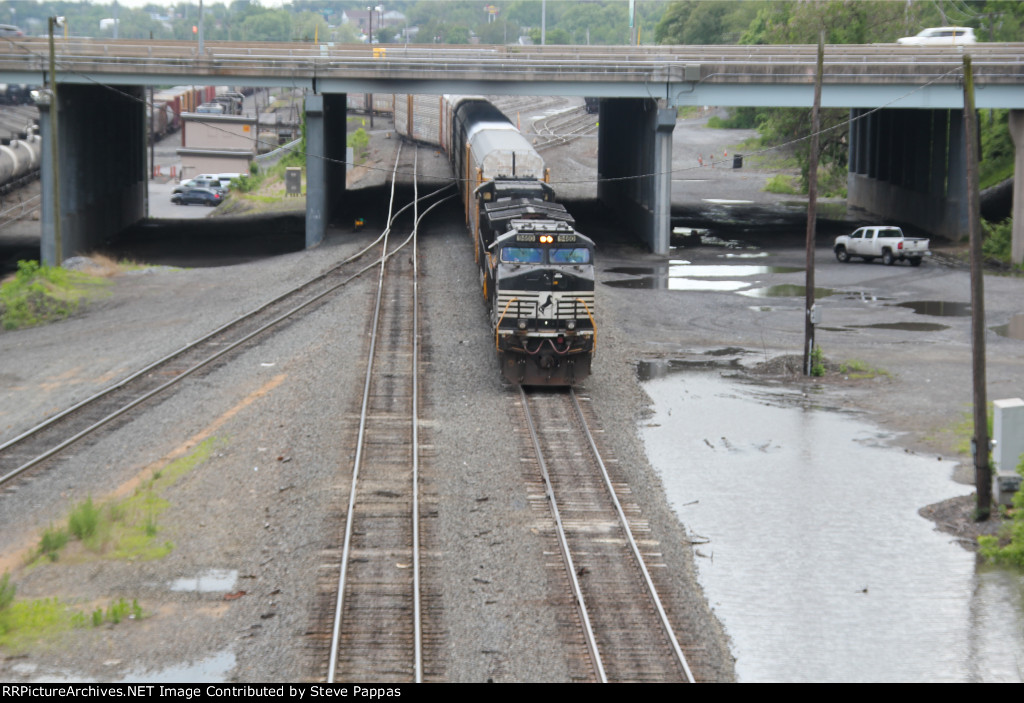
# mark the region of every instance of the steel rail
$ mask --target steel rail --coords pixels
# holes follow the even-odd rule
[[[574,562],[546,463],[529,406],[527,394],[521,384],[519,388],[521,402],[545,486],[545,490],[555,523],[563,558],[572,586],[573,593],[582,622],[588,649],[600,682],[608,683],[607,676],[587,609]]]
[[[414,635],[414,671],[416,683],[422,683],[423,678],[422,665],[421,578],[419,519],[419,462],[418,411],[419,371],[418,367],[419,349],[418,251],[418,231],[419,223],[418,204],[413,209],[414,224],[413,229],[413,341],[412,364],[412,415],[411,422],[413,450],[412,455],[412,477],[413,499],[412,509],[413,559]],[[414,204],[418,198],[418,180],[413,176]],[[415,152],[413,171],[415,175],[418,171],[418,148]]]
[[[173,378],[129,402],[68,438],[0,477],[1,485],[48,459],[142,404],[264,332],[338,290],[376,266],[378,262],[374,261],[351,275],[285,312],[183,371]],[[326,271],[266,302],[254,309],[228,322],[201,338],[193,341],[57,414],[0,445],[0,453],[29,439],[72,414],[100,400],[213,338],[232,327],[252,318],[272,306],[339,271],[342,267],[359,259],[381,240],[379,236],[374,242]],[[411,202],[396,212],[392,221],[414,204]],[[423,197],[430,198],[444,190],[446,186]]]
[[[674,655],[681,666],[688,681],[694,683],[694,678],[674,631],[638,546],[627,518],[615,491],[606,467],[583,413],[578,397],[574,389],[570,388],[570,394],[575,410],[595,459],[599,466],[604,483],[615,509],[637,564],[643,575],[645,583],[653,601],[666,634],[671,642]]]
[[[327,683],[334,683],[340,640],[345,588],[352,537],[359,470],[361,466],[373,368],[383,288],[383,282],[387,259],[386,251],[390,228],[390,213],[393,209],[396,179],[394,175],[398,168],[402,144],[399,144],[393,174],[389,205],[389,224],[382,234],[383,253],[379,260],[380,265],[367,364],[361,406],[356,448],[351,478],[341,561],[341,568],[338,583],[328,668]]]
[[[413,243],[414,281],[413,377],[412,408],[413,507],[411,511],[413,531],[414,679],[421,684],[423,675],[422,648],[421,564],[419,542],[419,462],[418,423],[418,287],[416,283],[418,267],[416,250],[418,246],[418,228],[423,219],[430,211],[457,195],[452,194],[433,203],[414,219],[413,230],[405,240],[381,257],[381,269],[379,274],[366,376],[357,435],[356,455],[354,459],[342,558],[342,566],[338,581],[328,674],[328,683],[333,683],[337,673],[337,662],[340,645],[344,603],[344,590],[348,574],[348,565],[354,525],[355,499],[357,492],[358,473],[361,468],[374,360],[383,290],[383,279],[387,261]],[[414,205],[430,196],[413,200]],[[396,173],[399,164],[396,157]]]

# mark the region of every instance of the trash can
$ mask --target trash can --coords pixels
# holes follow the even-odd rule
[[[743,164],[743,158],[742,154],[734,154],[733,163],[733,169],[737,169],[742,168]]]

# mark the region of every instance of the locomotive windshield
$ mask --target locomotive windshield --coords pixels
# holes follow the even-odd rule
[[[582,247],[577,247],[573,248],[567,248],[551,249],[549,254],[550,262],[557,264],[584,264],[590,262],[590,251]]]
[[[501,260],[506,263],[541,263],[544,258],[543,249],[538,247],[518,247],[508,246],[501,249]]]
[[[531,264],[547,263],[556,264],[586,264],[591,262],[590,250],[584,247],[564,248],[553,248],[548,251],[547,257],[545,257],[545,249],[540,247],[522,247],[509,246],[501,248],[501,259],[502,263]]]

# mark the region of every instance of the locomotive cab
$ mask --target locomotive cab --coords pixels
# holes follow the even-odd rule
[[[589,376],[591,356],[594,348],[594,243],[562,220],[512,219],[508,232],[497,237],[489,247],[488,262],[492,316],[496,344],[505,377],[511,382],[526,385],[569,385]]]

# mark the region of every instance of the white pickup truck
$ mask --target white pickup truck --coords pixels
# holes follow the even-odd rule
[[[835,256],[840,263],[847,263],[853,256],[861,257],[865,262],[870,262],[880,257],[885,265],[892,265],[897,260],[907,260],[913,266],[920,265],[924,256],[930,255],[929,248],[930,240],[926,238],[905,237],[900,228],[895,226],[868,226],[857,229],[853,234],[840,236],[835,239],[834,248]]]

